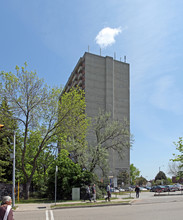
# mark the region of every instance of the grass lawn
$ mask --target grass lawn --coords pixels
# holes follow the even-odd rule
[[[18,200],[15,201],[15,204],[22,204],[37,203],[55,203],[55,202],[54,200],[50,200],[45,198],[42,199],[30,198],[28,200],[20,199],[18,203]],[[57,203],[66,202],[73,202],[73,200],[57,200]],[[98,199],[98,201],[102,200],[101,201],[105,199],[103,197],[102,199]],[[116,198],[110,198],[113,200],[118,199]],[[82,199],[81,201],[83,201]]]
[[[93,203],[88,202],[84,203],[78,203],[68,204],[64,204],[52,205],[51,208],[67,207],[72,207],[79,206],[83,207],[87,206],[91,206],[106,205],[106,206],[110,204],[110,205],[113,204],[126,204],[131,202],[129,201],[115,201],[117,202],[112,201],[108,202],[103,201],[99,202],[95,202],[97,203],[91,202]]]
[[[54,200],[50,200],[45,198],[42,199],[30,198],[28,200],[20,199],[18,203],[18,200],[15,201],[15,204],[22,204],[37,203],[54,203],[55,201]],[[68,200],[57,200],[57,202],[68,202],[70,201]],[[70,200],[71,203],[73,201],[71,200]]]

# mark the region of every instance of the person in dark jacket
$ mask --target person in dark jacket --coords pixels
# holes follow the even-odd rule
[[[137,198],[139,198],[140,189],[138,185],[135,187],[136,197]]]
[[[106,202],[107,200],[110,201],[111,194],[110,190],[111,192],[110,186],[110,182],[107,186],[107,197],[105,199]]]
[[[12,200],[10,196],[4,196],[2,200],[2,202],[0,208],[0,220],[14,220],[13,213],[12,208],[11,210],[11,206]]]
[[[86,198],[87,200],[88,198],[91,203],[91,195],[90,186],[89,184],[86,188],[86,193],[84,199],[85,202]]]

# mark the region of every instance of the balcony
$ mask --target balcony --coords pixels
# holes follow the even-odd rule
[[[83,67],[81,66],[79,66],[78,71],[78,73],[80,73]]]
[[[70,90],[71,86],[68,86],[65,91],[66,92],[68,92]]]
[[[81,71],[78,76],[79,81],[81,78],[82,80],[83,73]]]
[[[83,83],[81,79],[78,83],[78,86],[81,87]]]
[[[77,74],[75,73],[72,79],[73,83],[76,79],[77,81]]]
[[[72,85],[72,87],[75,87],[77,85],[77,81],[74,81]]]

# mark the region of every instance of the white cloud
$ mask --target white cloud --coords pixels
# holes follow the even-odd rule
[[[113,44],[114,42],[115,44],[115,36],[117,36],[122,31],[120,27],[119,28],[115,28],[105,27],[107,28],[103,28],[98,34],[95,39],[96,43],[102,48],[104,48]]]

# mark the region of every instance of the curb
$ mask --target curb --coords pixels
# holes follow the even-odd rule
[[[60,209],[64,209],[79,208],[86,208],[91,207],[89,208],[98,207],[112,206],[127,205],[131,205],[131,202],[127,203],[115,203],[117,204],[113,203],[105,204],[88,205],[82,206],[83,205],[74,206],[70,206],[56,207],[52,208],[50,207],[51,210]]]
[[[157,194],[155,192],[154,196],[156,197],[157,196],[183,196],[183,194],[177,194],[179,193],[175,194],[164,194],[166,193],[159,194],[161,193]]]

